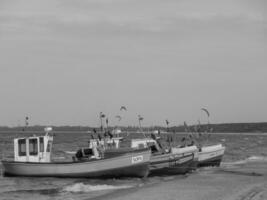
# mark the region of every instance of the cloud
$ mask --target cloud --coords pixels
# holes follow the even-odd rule
[[[157,123],[160,118],[155,112],[183,121],[195,115],[192,106],[198,110],[204,105],[209,105],[222,115],[219,121],[243,120],[251,105],[257,105],[259,112],[249,118],[253,120],[266,118],[266,113],[263,109],[266,101],[266,95],[257,91],[263,91],[266,84],[266,5],[265,0],[202,0],[80,0],[0,0],[0,81],[3,88],[3,98],[0,106],[2,123],[9,123],[17,114],[31,111],[36,114],[35,120],[50,119],[59,123],[66,122],[66,115],[78,116],[76,120],[88,124],[88,109],[92,120],[104,106],[115,110],[124,102],[137,112],[150,108],[145,114],[146,119]],[[243,112],[236,117],[236,103]],[[131,125],[137,116],[133,113],[134,117],[126,123]],[[109,101],[119,96],[121,101]],[[46,94],[52,94],[48,98]],[[84,105],[86,109],[79,106]]]
[[[223,4],[219,4],[220,8],[209,0],[207,4],[194,1],[189,2],[168,0],[163,2],[158,0],[153,1],[149,0],[140,1],[136,0],[120,1],[122,0],[107,0],[97,1],[93,0],[77,1],[70,0],[66,1],[61,0],[51,1],[53,0],[43,1],[28,1],[17,0],[10,2],[5,1],[5,5],[0,11],[0,27],[1,31],[14,32],[32,31],[43,32],[57,30],[61,27],[63,31],[67,28],[88,29],[104,31],[113,31],[134,32],[138,31],[155,33],[160,32],[179,31],[181,27],[193,26],[197,24],[204,25],[208,23],[213,26],[224,24],[232,24],[236,25],[241,24],[266,24],[266,15],[260,9],[250,9],[246,7],[240,2],[237,7],[234,3],[227,1]]]

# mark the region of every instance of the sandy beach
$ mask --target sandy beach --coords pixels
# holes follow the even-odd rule
[[[140,185],[138,189],[128,190],[124,190],[122,193],[117,191],[112,194],[109,194],[109,199],[122,200],[126,199],[131,200],[143,199],[150,200],[175,200],[179,199],[184,200],[267,200],[267,162],[259,162],[250,162],[239,164],[229,167],[226,164],[219,168],[203,168],[187,176],[164,177],[162,182],[147,184],[144,186]],[[107,199],[107,196],[103,196],[99,199]]]

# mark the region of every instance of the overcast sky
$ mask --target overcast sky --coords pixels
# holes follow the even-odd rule
[[[267,121],[267,0],[111,0],[0,0],[0,125],[24,125],[24,116],[29,116],[31,125],[39,124],[46,125],[86,125],[95,126],[99,125],[98,113],[102,111],[108,116],[111,125],[118,125],[115,115],[122,115],[121,125],[138,125],[137,114],[144,116],[143,125],[164,125],[166,119],[170,120],[170,125],[181,125],[184,121],[195,124],[199,118],[204,124],[207,120],[205,113],[200,110],[203,106],[211,112],[210,122],[214,123],[233,122],[256,122]],[[122,104],[128,108],[127,112],[119,111]]]

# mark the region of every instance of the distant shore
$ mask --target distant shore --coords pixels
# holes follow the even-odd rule
[[[172,126],[168,127],[160,126],[142,127],[142,130],[146,132],[150,132],[154,130],[161,130],[162,132],[181,133],[185,132],[186,128],[193,132],[197,126],[203,133],[206,130],[212,130],[211,133],[267,133],[267,122],[259,122],[257,123],[229,123],[213,124],[189,125],[188,127],[182,126]],[[46,126],[42,125],[37,125],[33,126],[18,126],[14,127],[4,126],[0,126],[0,132],[7,131],[43,131]],[[81,126],[55,126],[51,125],[54,131],[66,131],[64,132],[73,131],[78,131],[76,132],[83,131],[91,131],[94,129],[99,130],[99,127]],[[137,132],[139,129],[139,127],[133,126],[122,126],[118,127],[124,132]],[[110,126],[109,129],[110,130],[114,129],[115,127]]]
[[[249,136],[253,135],[262,136],[267,136],[267,132],[213,132],[208,134],[215,135],[245,135]],[[31,134],[42,134],[45,132],[42,130],[28,130],[24,131],[20,130],[0,130],[0,134],[10,133]],[[76,130],[54,130],[51,132],[55,134],[60,133],[64,133],[68,134],[75,133],[85,133],[89,134],[91,132],[86,131]],[[167,134],[184,135],[189,134],[186,132],[165,132],[160,134],[164,135]],[[121,133],[121,137],[122,136],[125,134],[129,135],[130,134],[135,134],[138,132],[134,131],[127,131]],[[148,132],[143,132],[147,135],[151,134],[151,131],[146,131]]]

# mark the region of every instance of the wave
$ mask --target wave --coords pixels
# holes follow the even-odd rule
[[[247,160],[237,160],[239,161],[227,162],[223,162],[222,161],[221,166],[227,166],[238,165],[247,163]]]
[[[245,164],[249,162],[267,162],[267,156],[251,156],[243,160],[241,160],[230,162],[222,162],[222,166],[229,166],[238,165]]]
[[[91,192],[95,191],[110,190],[126,189],[134,187],[133,185],[119,185],[119,186],[103,184],[101,185],[92,185],[81,183],[77,183],[72,185],[64,187],[62,190],[62,191],[66,192],[70,192],[74,193],[79,192]]]
[[[263,162],[267,161],[267,157],[265,156],[252,156],[246,159],[249,161],[265,161]]]

